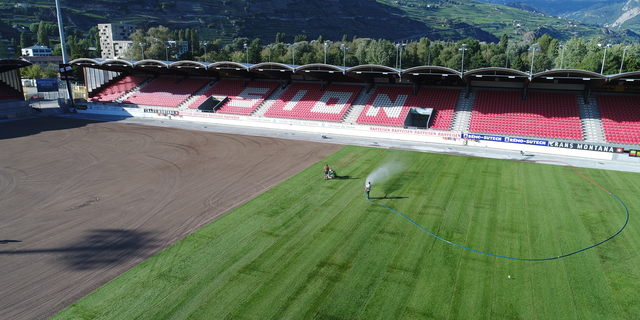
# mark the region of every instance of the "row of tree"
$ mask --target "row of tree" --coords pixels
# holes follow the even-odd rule
[[[405,69],[417,66],[442,66],[457,70],[468,70],[486,67],[502,67],[535,73],[552,69],[578,69],[607,74],[640,70],[639,45],[623,44],[612,45],[575,37],[564,44],[546,34],[530,42],[512,41],[505,33],[499,43],[486,44],[473,39],[458,41],[433,41],[427,38],[400,43],[394,43],[385,39],[356,38],[348,40],[346,36],[340,41],[328,41],[322,37],[308,41],[304,35],[294,37],[294,43],[284,43],[286,35],[279,32],[274,43],[264,44],[261,39],[236,38],[230,44],[223,44],[221,40],[206,42],[199,41],[199,36],[195,30],[172,32],[167,28],[161,26],[150,29],[145,33],[139,30],[132,37],[134,44],[127,58],[136,60],[141,59],[143,50],[147,59],[166,60],[167,52],[174,53],[178,50],[167,46],[167,41],[173,37],[190,41],[190,51],[180,57],[170,54],[168,59],[190,59],[207,62],[228,61],[252,63],[273,62],[300,65],[315,63],[324,63],[348,67],[367,64],[380,65]]]
[[[209,62],[230,61],[251,63],[272,62],[301,65],[315,63],[324,63],[348,67],[367,64],[380,65],[405,69],[416,66],[442,66],[457,70],[468,70],[486,67],[504,67],[534,73],[551,69],[578,69],[611,74],[640,70],[640,46],[628,44],[609,45],[576,37],[564,43],[546,34],[530,42],[512,40],[504,34],[499,43],[486,44],[473,39],[458,41],[433,41],[427,38],[400,43],[394,43],[385,39],[356,38],[348,39],[346,35],[339,41],[330,41],[321,37],[309,41],[305,34],[292,37],[293,42],[286,43],[287,35],[281,32],[276,35],[275,42],[266,44],[261,39],[237,38],[226,44],[220,39],[213,41],[201,41],[199,32],[193,29],[173,30],[160,26],[144,31],[139,29],[131,36],[132,44],[125,58],[134,60],[147,59],[170,60],[193,60]],[[86,57],[99,57],[100,52],[98,28],[94,27],[85,34],[76,30],[68,35],[67,42],[71,59]],[[31,35],[36,35],[36,39],[23,32],[20,41],[21,48],[35,44],[48,45],[50,34],[56,33],[56,25],[41,22],[30,25]],[[189,42],[189,49],[178,57],[181,48],[173,40]],[[59,44],[54,47],[53,55],[62,55]]]

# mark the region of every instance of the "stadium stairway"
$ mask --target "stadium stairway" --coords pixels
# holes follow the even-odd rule
[[[583,136],[585,141],[601,143],[605,141],[604,129],[596,97],[591,95],[587,104],[585,104],[583,99],[578,95],[577,99],[578,101],[579,112],[582,126]]]
[[[364,109],[367,103],[375,91],[373,88],[366,94],[365,90],[361,90],[359,95],[356,98],[350,107],[346,112],[341,122],[351,124],[355,124],[358,118]]]
[[[279,86],[278,88],[277,88],[266,98],[263,101],[259,106],[255,108],[250,115],[253,116],[262,117],[286,90],[286,87]]]
[[[473,108],[473,104],[475,100],[475,92],[469,93],[469,98],[465,98],[465,94],[463,90],[461,90],[454,113],[451,124],[450,129],[456,131],[460,131],[467,132],[469,128]]]
[[[178,105],[179,110],[180,109],[189,109],[193,107],[193,109],[194,109],[200,106],[191,106],[191,104],[195,102],[197,100],[217,82],[213,80],[206,84],[192,95],[184,101]]]
[[[131,89],[119,97],[115,99],[114,98],[114,102],[119,103],[121,103],[128,98],[140,90],[145,86],[155,79],[155,77],[143,81],[140,85],[139,85]]]

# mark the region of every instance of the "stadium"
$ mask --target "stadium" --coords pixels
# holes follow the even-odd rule
[[[11,319],[166,318],[213,319],[221,318],[336,319],[371,318],[467,319],[506,318],[629,319],[639,314],[637,286],[639,279],[637,198],[640,157],[640,71],[607,76],[582,70],[553,70],[534,74],[503,68],[486,68],[462,72],[432,65],[403,70],[373,64],[348,68],[324,64],[302,65],[178,61],[77,59],[70,64],[84,69],[87,98],[75,100],[68,114],[58,117],[29,117],[3,123],[0,202],[3,207],[0,252],[8,290],[0,298],[1,307]],[[0,75],[0,108],[7,119],[31,113],[19,82],[20,61],[4,61]],[[339,176],[326,182],[319,171],[327,163]],[[369,199],[362,193],[366,181],[374,182]]]

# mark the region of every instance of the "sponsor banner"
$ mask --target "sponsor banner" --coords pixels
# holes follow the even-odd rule
[[[400,128],[382,127],[369,127],[369,131],[387,132],[394,133],[412,134],[416,135],[435,136],[439,137],[460,138],[462,135],[458,132],[443,132],[437,131],[417,130]]]
[[[480,140],[490,141],[499,142],[505,142],[505,137],[500,136],[496,136],[480,134],[473,134],[469,133],[467,134],[463,134],[462,137],[463,139]]]
[[[181,117],[182,116],[189,116],[200,117],[213,118],[224,119],[241,120],[240,116],[235,115],[223,114],[204,112],[193,112],[184,111],[180,112]]]
[[[172,110],[154,109],[149,109],[145,108],[144,111],[144,113],[154,113],[159,114],[174,115],[178,115],[180,111],[176,110]]]
[[[59,64],[60,78],[62,80],[73,80],[73,78],[72,67],[68,64]]]
[[[58,80],[56,79],[36,79],[36,83],[37,91],[40,92],[54,92],[58,91]]]
[[[602,152],[613,153],[623,153],[625,148],[618,147],[606,146],[589,144],[587,143],[569,142],[549,141],[549,146],[559,148],[576,149],[581,150]]]
[[[85,109],[78,108],[76,109],[83,110],[89,109],[94,110],[99,110],[118,111],[123,111],[125,110],[121,107],[100,106],[98,105],[88,105],[90,106],[86,106]]]
[[[629,152],[629,156],[632,157],[640,157],[640,151],[634,150],[630,150]]]
[[[462,134],[463,139],[479,140],[488,141],[500,142],[531,145],[543,146],[547,146],[549,142],[545,140],[541,140],[525,138],[496,136],[480,134],[474,134],[468,133],[470,134]]]
[[[541,140],[524,138],[504,137],[505,141],[504,142],[521,144],[532,145],[543,146],[547,146],[549,142],[545,140]]]

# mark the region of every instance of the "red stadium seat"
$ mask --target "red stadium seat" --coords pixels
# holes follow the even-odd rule
[[[326,87],[325,91],[321,91],[320,84],[300,83],[293,83],[265,113],[266,117],[276,117],[340,122],[363,86],[353,85],[346,85],[332,84]]]
[[[583,136],[577,101],[575,94],[529,92],[527,101],[521,101],[519,92],[510,92],[481,90],[477,92],[469,128],[469,132],[487,133],[575,140],[582,140]]]
[[[141,84],[146,78],[142,76],[127,76],[122,79],[115,82],[102,90],[89,99],[89,101],[100,102],[111,102],[123,95],[123,94]]]
[[[606,140],[610,142],[629,144],[640,145],[640,99],[636,96],[599,95],[598,94],[597,99],[599,107]]]
[[[420,89],[417,95],[413,95],[413,88],[406,87],[384,86],[378,86],[355,123],[403,127],[406,118],[411,108],[434,108],[433,120],[430,128],[435,129],[447,130],[449,129],[459,94],[459,90],[453,89],[442,89],[424,88]]]
[[[128,98],[124,100],[124,103],[129,103],[133,104],[159,106],[172,107],[176,107],[182,102],[188,98],[208,82],[205,78],[186,78],[176,84],[174,77],[160,77],[155,79],[140,90]]]
[[[192,103],[189,106],[189,108],[197,108],[207,99],[212,96],[222,96],[230,98],[217,112],[222,113],[238,114],[243,115],[249,115],[256,108],[276,89],[279,83],[271,81],[254,81],[245,87],[243,87],[245,81],[239,80],[220,80],[213,86]]]

